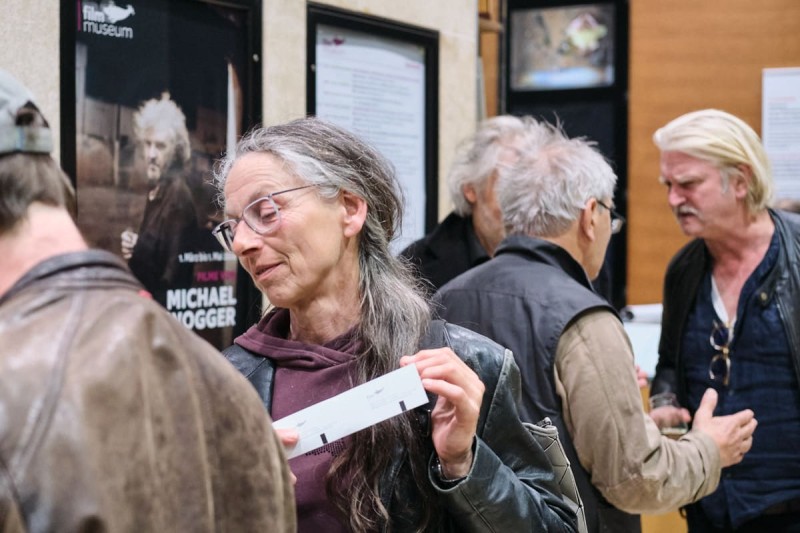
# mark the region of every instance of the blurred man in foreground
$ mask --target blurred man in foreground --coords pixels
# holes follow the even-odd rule
[[[74,193],[69,180],[49,154],[53,146],[50,129],[25,88],[5,71],[0,70],[0,340],[0,531],[99,531],[122,532],[161,531],[295,531],[294,498],[287,462],[262,405],[252,387],[213,348],[195,336],[142,293],[142,288],[116,256],[103,251],[89,250],[73,221]]]

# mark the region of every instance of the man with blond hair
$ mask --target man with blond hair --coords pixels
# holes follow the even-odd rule
[[[127,230],[121,234],[122,255],[128,262],[129,268],[160,303],[165,304],[167,289],[191,285],[192,267],[191,263],[180,261],[180,254],[193,248],[198,225],[193,199],[185,179],[185,167],[190,158],[191,151],[185,116],[175,102],[171,100],[168,93],[163,93],[160,98],[147,100],[134,115],[134,132],[144,161],[148,192],[143,217],[137,232]]]
[[[686,509],[690,532],[800,532],[800,343],[800,215],[769,209],[773,187],[769,161],[758,135],[743,120],[720,110],[706,109],[679,116],[654,133],[654,141],[660,151],[660,180],[667,188],[667,200],[684,234],[694,238],[671,259],[664,283],[664,308],[658,364],[651,393],[674,392],[688,412],[667,408],[653,416],[664,423],[696,413],[706,388],[716,389],[720,399],[714,414],[725,415],[743,409],[753,409],[760,419],[751,450],[740,463],[725,468],[718,490]]]

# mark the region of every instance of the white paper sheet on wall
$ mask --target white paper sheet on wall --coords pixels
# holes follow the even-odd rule
[[[793,68],[775,68],[763,69],[762,82],[762,139],[770,161],[775,185],[775,198],[800,200],[800,67]]]
[[[624,323],[624,327],[630,339],[636,362],[646,373],[651,379],[654,375],[658,359],[658,347],[661,331],[662,304],[631,305],[626,308],[632,318]]]

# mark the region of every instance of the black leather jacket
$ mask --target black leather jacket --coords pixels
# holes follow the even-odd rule
[[[651,388],[651,394],[671,391],[677,394],[681,404],[687,405],[685,371],[681,357],[681,342],[687,317],[693,307],[702,278],[711,266],[709,255],[703,241],[698,238],[684,246],[671,261],[667,270],[664,287],[662,329],[659,350],[659,360]],[[765,306],[775,299],[789,343],[796,374],[800,382],[800,216],[792,213],[769,210],[780,239],[780,249],[777,264],[766,281],[758,290],[760,302]]]
[[[519,372],[510,352],[488,339],[458,326],[434,321],[429,335],[420,344],[421,348],[449,346],[478,374],[486,388],[479,417],[473,467],[465,480],[450,488],[443,488],[430,476],[439,498],[440,521],[435,531],[481,531],[504,532],[540,531],[555,532],[577,531],[574,514],[563,501],[550,464],[541,447],[519,421],[517,407],[520,390]],[[414,531],[414,525],[419,523],[418,516],[409,516],[406,512],[419,513],[422,507],[419,491],[400,474],[407,459],[404,450],[398,449],[392,464],[383,476],[380,487],[381,497],[392,518],[392,524],[385,524],[384,531]],[[274,363],[268,358],[252,354],[240,348],[224,351],[229,361],[247,377],[257,390],[268,410],[271,406]],[[401,507],[406,510],[401,517],[398,511]]]

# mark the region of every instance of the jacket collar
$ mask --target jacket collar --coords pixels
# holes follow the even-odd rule
[[[683,276],[682,284],[688,289],[687,294],[696,295],[701,283],[703,275],[712,268],[713,259],[704,240],[699,237],[689,242],[683,250],[689,252],[673,258],[674,266],[670,265],[669,270],[675,270]],[[796,257],[800,251],[797,247],[797,241],[791,236],[797,232],[790,227],[791,221],[800,222],[800,216],[794,214],[768,208],[768,212],[775,226],[775,233],[780,241],[778,265],[788,265],[791,258]],[[791,274],[790,270],[785,268],[775,268],[766,281],[758,290],[766,295],[761,300],[762,305],[768,304],[774,294],[778,283],[786,280]],[[694,306],[693,296],[680,305]],[[688,313],[688,308],[684,311]]]
[[[780,268],[780,265],[789,265],[798,255],[797,243],[794,237],[797,231],[789,227],[793,216],[796,223],[800,218],[796,214],[779,211],[769,208],[768,211],[775,226],[773,238],[779,238],[779,248],[776,266],[763,285],[757,289],[760,294],[760,304],[764,307],[768,305],[774,295],[779,283],[784,284],[792,274],[790,268]]]
[[[562,270],[571,278],[586,288],[594,292],[593,286],[582,266],[563,248],[549,241],[525,235],[512,235],[505,238],[498,247],[495,255],[508,254],[514,254],[527,257],[537,262],[546,264]]]
[[[448,252],[453,249],[452,242],[466,241],[470,266],[474,266],[489,259],[489,255],[480,243],[474,229],[472,217],[459,215],[455,212],[451,212],[431,233],[429,239],[429,247],[434,253],[438,250]],[[449,253],[436,254],[438,259],[450,260]]]
[[[0,296],[0,306],[10,299],[15,295],[40,281],[62,274],[70,272],[76,272],[81,269],[98,267],[118,272],[115,278],[130,284],[133,289],[139,290],[141,287],[130,274],[124,262],[116,256],[107,251],[99,250],[87,250],[83,251],[60,254],[40,262],[19,279],[4,295]]]

